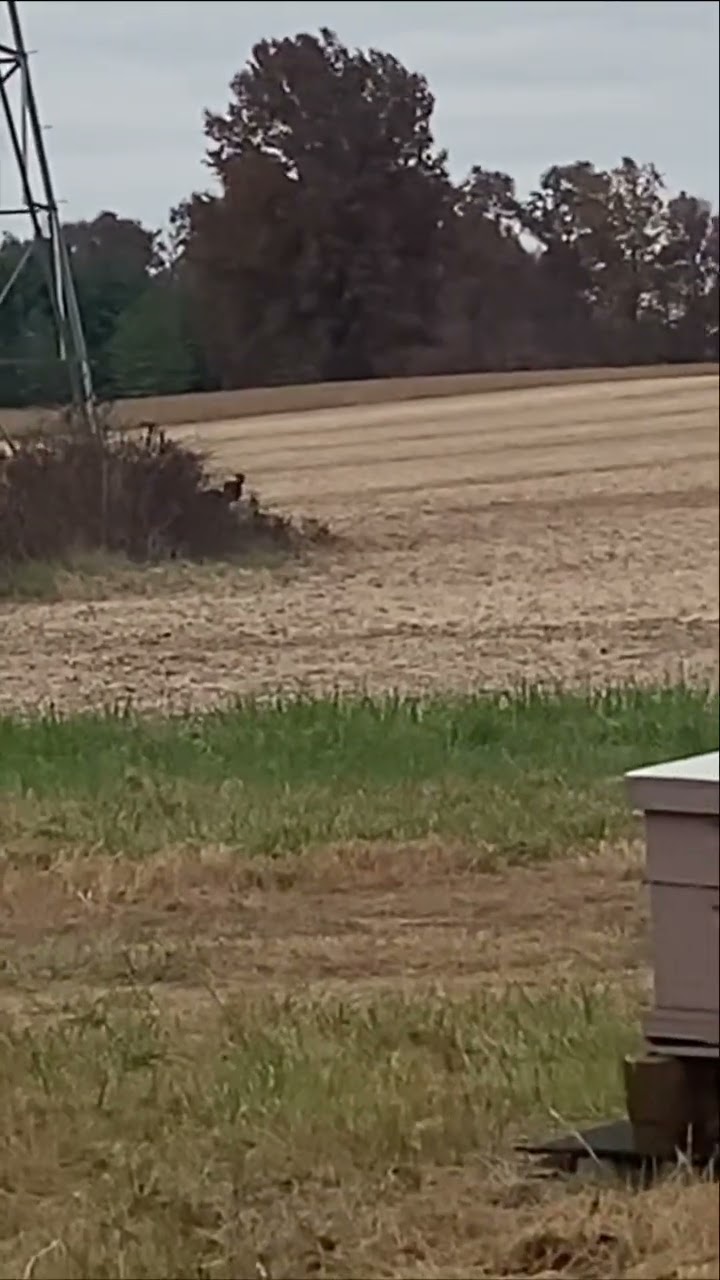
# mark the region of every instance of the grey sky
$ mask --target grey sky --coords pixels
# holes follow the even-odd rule
[[[511,172],[524,192],[550,163],[584,159],[608,166],[625,154],[657,163],[672,189],[684,188],[718,202],[718,6],[715,0],[611,0],[602,4],[572,0],[467,0],[457,3],[332,0],[292,2],[240,3],[233,0],[24,0],[20,5],[43,121],[52,127],[46,139],[64,218],[88,217],[105,207],[159,226],[170,207],[190,191],[210,185],[203,164],[202,108],[224,108],[231,74],[241,67],[256,39],[331,26],[348,45],[376,45],[427,75],[436,98],[435,133],[439,143],[449,148],[453,170],[459,176],[474,162]],[[0,134],[0,204],[7,204],[8,155],[4,133]],[[4,13],[0,18],[0,40],[6,31]]]

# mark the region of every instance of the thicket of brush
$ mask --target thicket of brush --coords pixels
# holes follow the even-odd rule
[[[264,509],[254,493],[232,505],[212,485],[204,456],[153,426],[131,433],[104,425],[95,435],[70,418],[59,428],[43,429],[15,440],[5,434],[0,463],[0,562],[56,561],[66,556],[102,550],[139,562],[175,558],[198,559],[232,557],[273,549],[291,551],[306,542],[327,536],[327,530],[311,521],[298,525],[285,516]]]

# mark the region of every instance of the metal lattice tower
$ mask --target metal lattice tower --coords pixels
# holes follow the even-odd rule
[[[17,182],[18,198],[7,208],[0,190],[0,233],[12,219],[20,219],[22,227],[17,238],[28,239],[27,247],[10,277],[0,288],[0,308],[4,305],[29,262],[38,261],[44,275],[52,316],[59,358],[66,370],[71,401],[89,428],[96,429],[92,381],[83,327],[69,255],[63,235],[32,80],[29,60],[15,0],[8,0],[0,6],[0,17],[4,9],[6,21],[0,24],[0,160],[8,153]],[[6,176],[3,168],[0,181]]]

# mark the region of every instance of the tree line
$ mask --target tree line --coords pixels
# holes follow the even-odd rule
[[[427,81],[386,52],[347,49],[331,31],[260,42],[231,84],[227,111],[205,114],[206,160],[217,182],[214,193],[194,194],[171,213],[162,233],[111,212],[65,227],[98,395],[106,398],[300,382],[426,373],[718,360],[718,217],[706,200],[683,191],[671,195],[655,165],[624,157],[609,171],[584,161],[549,167],[526,199],[519,198],[512,176],[476,165],[460,183],[451,178],[447,153],[437,146],[432,129],[434,100]],[[50,306],[39,267],[23,271],[0,311],[0,405],[62,401],[65,375],[55,355]],[[26,249],[21,241],[6,235],[0,244],[0,295]]]

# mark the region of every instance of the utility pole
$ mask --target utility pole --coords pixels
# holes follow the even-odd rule
[[[66,371],[71,404],[89,431],[97,431],[97,423],[91,373],[70,258],[63,235],[32,80],[30,64],[15,0],[7,0],[2,5],[7,21],[7,32],[0,30],[0,158],[6,143],[18,183],[18,197],[11,206],[4,207],[0,191],[0,224],[11,218],[21,218],[30,233],[26,249],[8,280],[0,286],[0,310],[7,301],[29,263],[36,260],[43,272],[56,340],[58,357]]]

